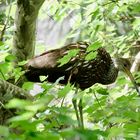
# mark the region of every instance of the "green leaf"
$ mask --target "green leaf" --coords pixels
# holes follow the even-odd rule
[[[133,5],[133,8],[132,12],[137,13],[139,13],[140,11],[140,3],[136,3],[138,4]]]
[[[27,112],[23,113],[20,115],[13,117],[10,119],[9,118],[9,122],[16,122],[20,121],[27,120],[31,119],[34,115],[34,113],[32,112]]]
[[[97,51],[95,52],[91,52],[86,55],[85,60],[89,61],[95,59],[97,55]]]
[[[52,84],[48,84],[46,81],[42,83],[41,86],[44,90],[45,88],[45,91],[47,91],[53,87],[53,85]]]
[[[6,104],[6,107],[9,108],[14,108],[25,109],[26,106],[31,104],[30,103],[30,102],[25,100],[17,99],[16,98],[11,100],[10,99],[9,103]]]
[[[97,8],[92,14],[92,22],[96,17],[97,19],[97,17],[99,14],[99,9]]]
[[[29,121],[31,120],[24,120],[15,122],[14,123],[13,125],[16,127],[20,127],[21,129],[29,132],[30,131],[34,131],[35,130],[38,123],[42,123],[41,122],[40,120]]]
[[[111,117],[110,119],[109,117],[109,122],[112,123],[124,123],[129,121],[129,119],[120,117]]]
[[[59,67],[60,67],[66,64],[70,61],[71,57],[68,55],[65,56],[57,61],[60,63]]]
[[[41,82],[45,81],[47,78],[47,76],[39,76]]]
[[[44,108],[44,104],[46,103],[41,102],[43,103],[38,103],[31,105],[33,104],[30,105],[28,105],[24,108],[29,111],[36,112],[39,110],[43,109]]]
[[[97,41],[92,44],[87,48],[87,52],[94,51],[95,51],[99,48],[101,47],[101,43],[98,41]]]
[[[8,127],[4,126],[1,126],[0,124],[0,138],[4,137],[8,137],[10,133],[9,134],[9,130]]]
[[[5,57],[5,61],[10,62],[16,60],[16,57],[14,55],[10,54],[9,55]]]
[[[9,69],[10,70],[12,66],[10,63],[6,62],[5,63],[1,63],[0,66],[0,70],[4,73],[8,73]]]
[[[62,125],[66,124],[64,125],[74,125],[75,123],[74,119],[73,121],[71,117],[63,114],[59,114],[61,115],[58,115],[58,119],[59,123],[61,123]]]
[[[47,133],[46,137],[44,138],[47,140],[60,140],[60,136],[58,134],[54,133]]]
[[[30,90],[33,89],[34,85],[34,83],[32,82],[25,82],[22,87],[22,88],[26,90]]]
[[[4,25],[0,25],[0,31],[2,31],[4,27]]]
[[[0,63],[0,77],[5,80],[6,78],[6,80],[10,78],[10,75],[9,75],[13,69],[13,65],[9,62],[3,62],[5,63]]]
[[[72,87],[69,82],[63,89],[58,92],[58,96],[59,98],[64,97],[68,94],[67,93],[71,91]]]
[[[118,79],[117,83],[120,87],[121,86],[123,85],[126,84],[126,79],[124,78],[124,74],[122,77],[121,75]]]
[[[97,93],[101,94],[102,95],[108,95],[109,93],[107,89],[107,88],[98,87],[100,88],[96,89]]]
[[[4,45],[4,44],[1,40],[0,42],[0,46]]]
[[[97,54],[97,49],[101,47],[101,43],[98,41],[95,42],[88,47],[86,52],[88,52],[88,53],[85,58],[85,60],[94,60],[92,59],[96,58]]]
[[[114,137],[118,137],[122,135],[124,130],[123,128],[114,126],[115,127],[112,127],[109,131],[109,139],[113,138]]]
[[[64,130],[60,131],[60,135],[64,138],[70,138],[74,137],[76,134],[76,130],[75,132],[72,128],[68,128],[66,129],[62,129]],[[73,139],[71,139],[71,140],[72,140]]]
[[[60,63],[59,67],[60,67],[67,63],[71,60],[71,58],[75,57],[78,53],[79,51],[79,49],[72,49],[74,50],[69,50],[67,55],[66,53],[66,55],[57,61]]]
[[[98,140],[99,136],[103,136],[105,138],[107,135],[108,134],[103,131],[97,129],[95,130],[81,129],[77,130],[77,131],[81,139],[82,140]]]
[[[26,61],[21,61],[23,62],[18,62],[18,66],[22,66],[26,64],[28,62]]]
[[[127,131],[136,133],[139,128],[140,128],[140,124],[136,123],[133,123],[129,124],[125,124],[124,128],[127,130]]]
[[[139,126],[140,122],[135,122],[137,123],[133,123],[129,124],[131,123],[127,124],[124,124],[124,134],[126,138],[137,139],[138,138],[139,140],[138,136],[139,138],[140,129],[139,131],[140,125]]]

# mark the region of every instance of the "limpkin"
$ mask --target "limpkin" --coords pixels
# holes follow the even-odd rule
[[[96,50],[93,50],[94,53],[96,51],[97,54],[95,58],[88,60],[85,59],[85,58],[89,52],[87,52],[88,44],[84,42],[80,42],[78,43],[73,43],[58,49],[48,51],[32,59],[27,63],[26,68],[29,70],[26,72],[26,76],[29,81],[38,82],[39,80],[39,76],[44,75],[48,76],[47,79],[50,82],[54,82],[59,78],[63,76],[64,76],[64,79],[59,81],[62,84],[66,84],[69,82],[75,86],[83,90],[90,87],[96,83],[100,83],[105,85],[113,83],[116,79],[119,71],[122,71],[126,73],[134,85],[138,93],[140,94],[140,93],[137,86],[135,81],[130,71],[130,62],[126,59],[120,58],[112,59],[108,52],[103,48],[101,47]],[[79,121],[79,126],[83,126],[82,107],[82,99],[80,99],[79,104],[79,110],[80,116],[78,113],[78,109],[77,104],[75,98],[73,101],[74,108],[76,112],[76,116],[78,121]],[[66,64],[62,65],[60,65],[60,61],[58,61],[72,50],[75,50],[73,49],[78,49],[77,54],[69,60]]]

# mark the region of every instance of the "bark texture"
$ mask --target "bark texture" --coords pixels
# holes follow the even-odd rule
[[[37,15],[38,17],[38,12],[40,8],[44,1],[45,0],[17,0],[17,8],[15,18],[15,28],[16,28],[14,33],[13,42],[13,48],[12,53],[17,57],[17,61],[20,61],[28,59],[32,57],[33,57],[34,53],[35,41],[36,23]]]
[[[17,62],[31,58],[34,54],[35,40],[36,24],[36,20],[38,15],[38,12],[41,6],[45,0],[17,0],[17,8],[15,18],[15,30],[13,38],[13,47],[12,52],[17,58]],[[0,80],[0,120],[0,124],[6,124],[7,119],[14,116],[15,114],[15,110],[10,110],[5,108],[5,104],[11,99],[13,98],[32,99],[32,98],[28,92],[12,84],[1,79]]]
[[[10,110],[5,108],[5,104],[8,103],[9,100],[13,98],[27,99],[31,100],[33,99],[31,95],[26,91],[8,82],[1,79],[0,80],[0,117],[1,115],[0,120],[0,125],[5,124],[6,124],[7,120],[8,119],[13,116],[14,116],[15,110]]]

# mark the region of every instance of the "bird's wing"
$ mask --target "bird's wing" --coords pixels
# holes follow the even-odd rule
[[[88,44],[86,43],[72,43],[74,44],[70,44],[66,46],[65,46],[62,48],[48,51],[44,53],[39,56],[33,57],[35,58],[30,59],[26,66],[27,68],[31,68],[30,67],[38,69],[46,68],[50,69],[48,68],[53,68],[57,66],[58,66],[59,63],[58,60],[69,53],[69,51],[74,49],[78,49],[80,50],[78,54],[76,54],[78,55],[72,58],[71,59],[70,61],[74,61],[79,57],[79,53],[80,54],[85,52],[87,47],[88,47]]]

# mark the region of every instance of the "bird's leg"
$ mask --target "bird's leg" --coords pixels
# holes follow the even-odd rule
[[[77,107],[77,99],[74,98],[72,99],[72,103],[73,103],[74,109],[76,114],[76,117],[78,122],[78,126],[83,128],[83,116],[82,116],[82,112],[81,109],[82,109],[81,103],[82,104],[82,100],[80,99],[80,101],[79,104],[78,104],[79,106]],[[72,74],[76,74],[78,71],[76,68],[72,70],[70,75],[68,79],[68,82],[70,82],[72,76]],[[78,93],[78,85],[76,86],[77,87],[75,91],[75,96]],[[79,116],[79,113],[80,113],[80,116]],[[80,109],[78,110],[78,108]],[[79,112],[78,111],[79,111]],[[82,117],[81,116],[82,116]]]
[[[81,98],[78,105],[80,115],[80,119],[81,127],[84,128],[84,124],[83,115],[83,109],[82,100],[82,96]]]
[[[79,128],[83,127],[82,126],[82,124],[81,120],[82,120],[79,114],[80,113],[80,109],[78,110],[79,107],[77,105],[77,99],[74,97],[72,100],[74,108],[76,115],[76,116],[78,123]],[[78,88],[77,86],[75,93],[75,96],[78,92]],[[80,103],[80,102],[79,101],[79,103]],[[81,101],[81,103],[82,103],[82,102]]]
[[[80,117],[79,117],[77,105],[77,100],[76,99],[72,99],[72,101],[76,115],[76,117],[78,122],[78,126],[81,127]]]
[[[77,101],[74,97],[72,100],[73,105],[76,115],[77,120],[78,122],[78,126],[81,127],[80,118],[78,113],[77,102]],[[72,71],[68,79],[68,82],[70,82],[72,74]],[[76,88],[75,93],[76,95],[78,92],[78,88]]]

